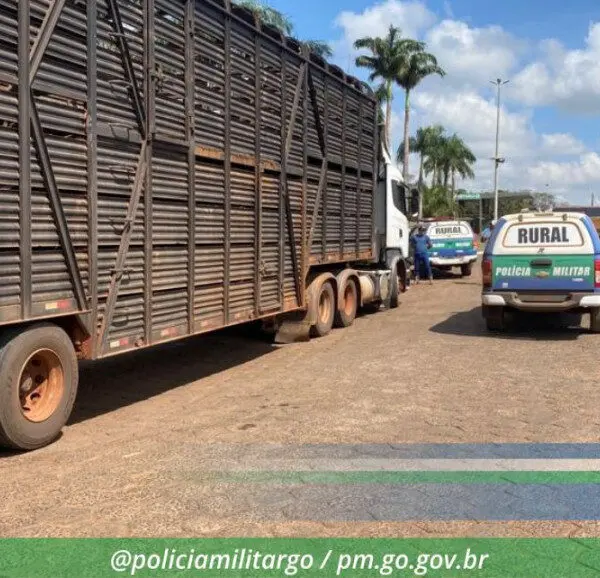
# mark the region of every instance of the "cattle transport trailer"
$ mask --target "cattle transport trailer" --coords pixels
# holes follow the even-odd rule
[[[301,44],[256,21],[251,13],[231,5],[227,0],[0,0],[0,442],[10,447],[32,450],[54,440],[69,417],[77,390],[77,359],[100,358],[260,318],[277,326],[284,313],[297,312],[315,337],[327,334],[333,326],[351,325],[359,306],[371,302],[395,305],[406,276],[404,257],[408,254],[407,193],[386,152],[379,153],[376,98],[363,84],[306,50]]]

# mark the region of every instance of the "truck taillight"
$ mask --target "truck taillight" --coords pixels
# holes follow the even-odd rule
[[[595,272],[595,286],[596,288],[600,288],[600,259],[596,259],[594,268]]]
[[[473,245],[475,250],[478,250],[479,248],[479,243],[478,236],[475,234],[473,237]]]
[[[492,263],[491,259],[485,258],[482,262],[482,272],[483,286],[487,288],[487,287],[491,287],[492,283]],[[598,269],[596,274],[598,277]],[[600,262],[595,262],[598,263]]]

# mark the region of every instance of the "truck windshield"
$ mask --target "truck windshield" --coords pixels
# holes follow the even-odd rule
[[[396,208],[403,213],[406,213],[407,207],[407,190],[405,186],[401,183],[397,181],[391,181],[392,188],[392,192],[393,202]]]

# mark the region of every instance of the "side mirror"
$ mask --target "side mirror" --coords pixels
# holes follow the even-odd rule
[[[411,188],[410,203],[410,214],[413,214],[418,213],[419,209],[419,193],[418,189],[414,188],[412,190]]]

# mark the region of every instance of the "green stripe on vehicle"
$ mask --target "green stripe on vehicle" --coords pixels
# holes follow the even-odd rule
[[[431,238],[433,249],[461,249],[461,250],[473,248],[473,239],[439,239]]]
[[[594,283],[594,257],[590,255],[540,255],[517,255],[493,256],[492,267],[493,279],[512,277],[523,277],[580,280],[590,283]]]

